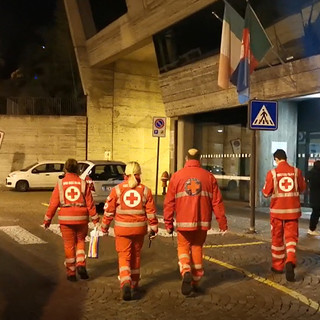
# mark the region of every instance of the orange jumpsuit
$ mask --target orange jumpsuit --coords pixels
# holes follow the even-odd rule
[[[129,283],[132,288],[137,288],[140,277],[140,256],[145,234],[147,234],[147,223],[154,232],[158,232],[158,221],[156,215],[156,209],[150,189],[140,183],[136,187],[131,189],[126,181],[125,181],[112,189],[110,194],[106,200],[103,219],[101,224],[101,228],[105,233],[114,217],[114,226],[116,249],[118,253],[120,284],[121,289],[125,283]]]
[[[77,266],[86,266],[85,257],[85,240],[88,230],[88,220],[90,215],[93,222],[96,223],[99,221],[99,216],[97,215],[91,192],[88,185],[78,175],[71,173],[67,173],[63,179],[59,179],[57,184],[53,191],[48,209],[44,219],[44,224],[49,226],[55,214],[58,207],[60,207],[58,215],[58,220],[64,243],[66,272],[68,276],[75,275]]]
[[[182,276],[187,272],[192,272],[193,278],[193,284],[196,285],[204,274],[202,260],[202,250],[207,234],[207,230],[211,229],[212,212],[213,210],[219,225],[219,228],[224,231],[227,230],[227,221],[222,196],[218,187],[217,182],[213,175],[206,170],[200,167],[200,162],[197,160],[188,160],[184,168],[175,173],[170,180],[168,189],[164,204],[164,220],[167,229],[173,230],[174,212],[176,213],[176,227],[178,234],[178,255],[180,270]]]
[[[272,266],[275,270],[282,271],[287,262],[291,262],[296,266],[296,247],[298,240],[298,220],[301,215],[300,197],[300,193],[303,193],[306,187],[306,184],[300,169],[291,166],[285,161],[281,161],[275,169],[268,171],[262,192],[265,197],[271,197],[270,208],[270,219],[272,231],[272,245],[271,249],[272,255]]]

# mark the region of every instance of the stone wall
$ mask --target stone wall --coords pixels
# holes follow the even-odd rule
[[[4,186],[6,177],[11,171],[18,170],[31,164],[37,161],[48,160],[57,160],[64,161],[71,157],[79,160],[86,158],[86,117],[70,117],[48,116],[14,116],[0,115],[0,130],[5,132],[5,134],[2,145],[0,149],[0,186]]]

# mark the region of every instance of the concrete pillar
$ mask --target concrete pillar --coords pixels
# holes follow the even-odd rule
[[[178,119],[178,124],[177,145],[177,170],[183,168],[185,161],[185,157],[188,149],[189,149],[197,146],[194,146],[194,126],[193,117],[191,116],[186,116]]]

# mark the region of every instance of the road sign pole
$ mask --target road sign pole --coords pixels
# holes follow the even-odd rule
[[[157,148],[157,158],[156,173],[156,177],[155,192],[156,202],[157,204],[158,190],[158,178],[159,162],[159,158],[160,142],[160,137],[158,137]]]
[[[256,130],[253,130],[252,137],[252,142],[251,163],[251,168],[250,173],[251,171],[250,184],[251,207],[250,224],[250,228],[248,233],[255,233],[255,203],[256,201],[255,196],[256,182],[255,184],[256,178]]]

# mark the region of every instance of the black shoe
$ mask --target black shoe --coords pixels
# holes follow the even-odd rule
[[[72,282],[76,282],[77,280],[76,275],[69,275],[68,277],[67,275],[67,280]]]
[[[186,272],[183,277],[181,289],[181,291],[183,295],[188,295],[192,292],[192,288],[191,284],[192,280],[192,276],[190,272]]]
[[[271,271],[276,274],[282,274],[285,272],[282,270],[278,270],[272,267],[271,266]]]
[[[131,288],[129,283],[128,283],[124,284],[124,285],[121,290],[122,299],[125,301],[130,301],[131,299]]]
[[[89,278],[86,268],[83,266],[79,266],[78,268],[77,266],[77,271],[80,277],[80,279],[87,279]]]
[[[287,264],[286,262],[286,280],[290,282],[294,282],[295,280],[295,275],[294,270],[295,266],[292,262],[288,262]]]

